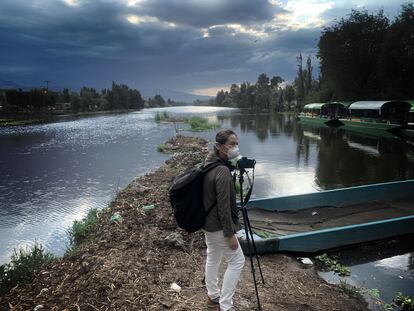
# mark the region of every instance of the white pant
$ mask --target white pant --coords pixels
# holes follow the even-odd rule
[[[228,238],[223,236],[223,230],[215,232],[210,232],[204,231],[205,235],[205,240],[207,247],[207,257],[205,269],[205,281],[208,294],[210,298],[214,299],[220,296],[220,310],[225,311],[229,310],[233,305],[232,298],[235,292],[237,284],[239,280],[241,271],[244,265],[245,258],[240,246],[240,244],[236,250],[232,250],[229,246]],[[223,257],[225,258],[228,264],[224,275],[221,293],[218,284],[218,277],[220,264]]]

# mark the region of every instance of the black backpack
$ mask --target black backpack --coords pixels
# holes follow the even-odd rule
[[[220,165],[226,165],[222,162],[218,161],[205,166],[207,167],[197,166],[191,167],[187,169],[175,178],[169,190],[170,201],[176,221],[180,227],[191,233],[200,229],[204,226],[206,218],[209,213],[213,208],[215,206],[216,202],[206,211],[203,205],[203,180],[207,172]]]

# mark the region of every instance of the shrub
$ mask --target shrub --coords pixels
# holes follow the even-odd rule
[[[41,245],[36,242],[33,247],[27,247],[18,251],[14,250],[14,253],[12,254],[10,263],[5,264],[0,266],[0,294],[5,293],[5,292],[19,283],[29,279],[33,276],[34,272],[39,269],[42,265],[47,264],[54,260],[54,256],[50,253],[45,251]]]
[[[161,144],[157,145],[157,151],[160,152],[164,152],[165,148],[166,148],[165,144]]]
[[[80,245],[84,241],[85,241],[88,236],[94,229],[98,220],[99,214],[96,208],[90,209],[88,213],[83,219],[79,221],[75,220],[68,232],[70,244],[71,247],[74,248]]]

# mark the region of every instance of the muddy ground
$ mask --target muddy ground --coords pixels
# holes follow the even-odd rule
[[[166,151],[175,152],[162,168],[134,180],[128,187],[118,194],[116,198],[99,216],[99,222],[96,230],[85,243],[75,252],[67,255],[38,272],[32,281],[16,286],[6,295],[0,298],[0,310],[33,310],[37,305],[40,310],[205,310],[206,291],[202,284],[205,249],[202,233],[188,234],[178,228],[173,217],[168,198],[168,187],[175,176],[185,168],[203,160],[206,154],[201,151],[206,144],[204,140],[179,136],[166,142]],[[328,284],[318,276],[313,266],[304,266],[291,256],[283,254],[271,254],[260,257],[266,284],[258,286],[263,310],[367,310],[365,303],[349,297],[338,287]],[[255,310],[257,306],[248,257],[234,300],[237,310]],[[174,282],[183,287],[180,293],[170,290],[170,285]],[[110,223],[109,218],[116,212],[123,216],[119,221]],[[154,203],[156,208],[145,211],[143,207]]]

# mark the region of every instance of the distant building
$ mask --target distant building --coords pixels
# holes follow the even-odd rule
[[[4,112],[2,111],[6,110],[7,105],[8,105],[6,93],[7,90],[3,89],[0,89],[0,112]]]
[[[66,103],[56,103],[55,106],[54,112],[57,113],[63,113],[71,111],[72,107],[72,104],[68,102],[64,102]]]

